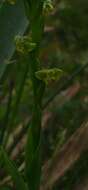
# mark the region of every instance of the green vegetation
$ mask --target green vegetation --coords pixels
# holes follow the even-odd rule
[[[78,0],[76,1],[66,0],[4,0],[0,4],[0,69],[0,169],[0,186],[1,190],[18,190],[19,186],[23,190],[46,190],[51,189],[70,190],[74,189],[86,178],[88,178],[87,166],[88,162],[88,149],[86,139],[87,129],[85,128],[88,118],[88,62],[87,58],[88,48],[88,4],[87,0]],[[67,158],[63,168],[60,164],[68,153],[73,155],[71,151],[71,146],[74,147],[75,138],[71,143],[70,142],[66,153],[65,150],[66,145],[76,133],[78,129],[78,140],[76,145],[79,156],[75,159],[76,155],[72,157],[73,163],[66,170],[64,169],[70,162],[69,157],[67,162]],[[85,133],[83,133],[83,139],[81,139],[81,146],[83,149],[80,148],[79,140],[81,128],[84,124]],[[52,177],[54,172],[56,177],[56,179]],[[60,171],[63,174],[59,175]],[[57,165],[60,160],[59,166]]]

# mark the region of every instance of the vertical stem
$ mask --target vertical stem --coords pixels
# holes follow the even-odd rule
[[[30,55],[30,62],[31,76],[33,88],[33,93],[34,99],[33,106],[32,119],[31,126],[28,131],[28,135],[26,147],[26,174],[27,180],[30,190],[39,190],[40,183],[41,171],[41,122],[42,108],[41,110],[42,104],[42,95],[44,92],[44,83],[43,85],[41,80],[40,82],[35,76],[35,73],[38,69],[38,65],[37,58],[35,54],[35,51],[32,51]]]
[[[9,85],[9,93],[8,100],[7,107],[5,115],[3,122],[2,128],[0,136],[0,144],[3,144],[4,137],[6,130],[7,125],[8,127],[9,118],[10,112],[11,114],[11,110],[12,96],[13,86],[13,82],[11,81]]]
[[[9,132],[10,133],[13,128],[15,122],[16,116],[17,115],[20,103],[24,88],[25,84],[25,83],[29,69],[29,63],[27,59],[24,71],[22,77],[21,82],[20,82],[18,91],[15,102],[12,114],[10,121],[8,121],[7,129],[7,133],[5,138],[4,147],[6,145],[8,137]]]
[[[39,66],[38,62],[40,43],[42,38],[43,30],[43,23],[42,8],[41,1],[37,2],[37,1],[33,4],[32,8],[33,8],[32,12],[33,14],[31,18],[30,23],[32,40],[35,44],[36,42],[36,47],[29,55],[30,63],[30,67],[31,77],[33,89],[33,106],[32,119],[31,126],[28,130],[28,134],[26,146],[26,158],[25,156],[26,164],[26,168],[25,173],[26,171],[26,176],[28,184],[30,190],[39,190],[40,185],[41,171],[41,126],[42,108],[42,100],[44,92],[45,87],[44,83],[36,78],[35,73],[36,72],[39,70]]]

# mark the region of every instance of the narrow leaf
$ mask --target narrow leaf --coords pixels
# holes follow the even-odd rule
[[[16,166],[14,162],[11,160],[10,159],[7,154],[4,150],[5,149],[1,148],[1,151],[3,159],[4,164],[6,169],[9,173],[11,176],[15,184],[16,188],[16,190],[19,190],[19,188],[22,190],[28,190],[28,189],[23,179]]]
[[[10,59],[13,54],[15,50],[14,41],[14,37],[19,34],[19,35],[23,35],[28,25],[28,23],[25,15],[23,3],[21,0],[18,1],[17,0],[15,5],[10,5],[7,3],[1,3],[0,8],[0,80],[7,67],[6,61],[8,60],[6,59]]]

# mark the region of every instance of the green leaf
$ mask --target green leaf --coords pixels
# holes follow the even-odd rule
[[[9,5],[8,3],[4,3],[0,5],[0,80],[7,67],[6,61],[10,59],[13,54],[15,50],[14,39],[15,36],[19,34],[19,35],[23,35],[28,25],[28,23],[25,15],[24,8],[23,4],[21,0],[18,1],[17,0],[15,5]]]
[[[23,179],[16,166],[14,162],[11,160],[10,159],[7,154],[2,147],[0,152],[2,155],[3,162],[6,169],[8,171],[14,182],[16,187],[16,190],[19,190],[19,186],[21,190],[28,190],[28,189]]]
[[[0,187],[0,190],[13,190],[11,188],[6,186],[7,187]]]

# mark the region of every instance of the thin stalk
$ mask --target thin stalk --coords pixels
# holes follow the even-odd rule
[[[5,138],[4,146],[5,146],[8,138],[8,135],[11,131],[13,127],[15,122],[16,116],[17,115],[20,103],[24,88],[25,84],[25,83],[29,69],[29,63],[28,60],[25,66],[25,70],[24,70],[20,85],[19,84],[19,89],[17,94],[14,106],[11,119],[8,123],[8,127],[7,134]]]
[[[40,12],[36,12],[36,9],[37,2],[36,1],[34,8],[34,10],[32,10],[32,13],[37,13],[35,17],[35,15],[31,15],[33,16],[30,24],[31,26],[31,34],[33,42],[37,43],[36,44],[36,48],[31,52],[29,56],[30,60],[30,68],[31,76],[33,91],[33,104],[32,119],[31,124],[28,129],[28,134],[26,146],[25,157],[26,164],[25,171],[26,177],[28,184],[30,190],[39,190],[40,185],[41,171],[42,164],[41,163],[41,157],[42,159],[41,152],[42,152],[41,145],[42,145],[41,140],[42,140],[41,129],[42,110],[42,100],[44,92],[44,87],[43,82],[37,79],[35,75],[35,71],[36,72],[40,69],[39,67],[38,60],[40,44],[42,37],[43,32],[44,30],[43,25],[42,12],[39,10],[40,8],[40,4],[39,3],[39,8],[37,11],[39,11]]]
[[[26,174],[27,180],[30,190],[38,190],[40,185],[41,167],[41,127],[42,109],[42,95],[44,92],[44,86],[42,84],[42,80],[41,82],[35,77],[35,73],[38,69],[38,64],[36,55],[35,51],[33,51],[30,56],[31,63],[30,61],[31,76],[33,88],[33,95],[34,99],[33,104],[32,118],[31,125],[28,130],[28,134],[26,148]],[[41,85],[41,89],[40,87]],[[34,171],[35,169],[35,173]]]
[[[4,136],[4,135],[6,131],[6,129],[8,125],[9,120],[9,116],[11,113],[12,108],[11,110],[12,96],[13,86],[12,82],[13,84],[12,80],[9,85],[9,93],[7,107],[6,112],[3,120],[3,124],[0,137],[0,144],[3,144]]]

